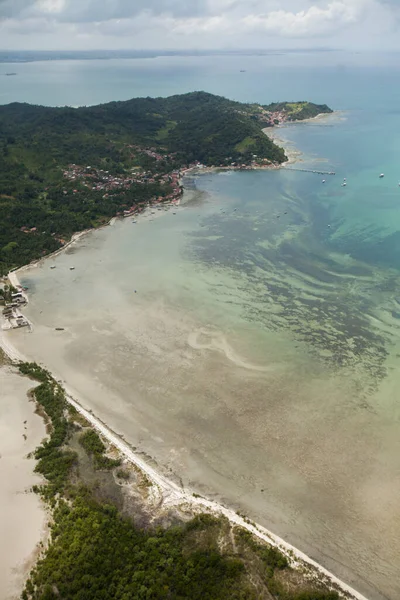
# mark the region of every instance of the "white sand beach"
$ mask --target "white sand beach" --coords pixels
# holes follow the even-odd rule
[[[175,506],[194,512],[206,512],[227,517],[231,522],[249,531],[262,540],[278,548],[287,555],[293,566],[298,568],[312,580],[324,581],[327,585],[349,600],[367,600],[367,598],[323,567],[311,558],[266,528],[252,521],[220,503],[195,494],[189,487],[183,487],[153,468],[139,453],[134,451],[130,445],[89,410],[84,407],[74,391],[65,385],[67,400],[126,459],[145,473],[155,488],[149,499],[158,510],[162,504],[166,508]],[[18,555],[26,554],[33,544],[44,538],[44,514],[40,509],[33,513],[34,503],[32,503],[29,521],[31,527],[29,539],[24,533],[24,543],[14,544],[14,553],[2,564],[5,569],[5,581],[9,581],[4,600],[16,600],[24,580],[37,555],[34,549],[21,564],[18,560]],[[0,346],[12,360],[27,360],[25,356],[12,346],[0,332]],[[11,387],[9,397],[14,395],[16,387],[13,378],[18,378],[21,389],[27,381],[7,371],[8,383]],[[10,532],[20,518],[19,511],[22,507],[19,505],[10,513],[15,518],[7,520]],[[3,520],[10,512],[10,506],[6,503],[2,506]],[[15,445],[15,434],[9,435],[10,446]],[[0,546],[0,558],[6,555],[6,543],[4,549]],[[11,493],[18,487],[15,478]],[[23,481],[27,481],[29,473],[25,473]],[[253,369],[250,364],[243,367]],[[17,482],[21,486],[22,476]],[[0,368],[0,379],[3,372]],[[16,274],[14,281],[18,282]],[[36,437],[39,432],[39,427],[36,432]]]
[[[35,414],[35,404],[29,401],[27,393],[33,386],[31,381],[18,375],[14,369],[4,365],[0,370],[0,499],[0,600],[17,600],[20,596],[27,576],[37,557],[39,542],[45,539],[47,516],[39,496],[30,491],[32,485],[41,483],[41,478],[33,473],[35,463],[33,459],[28,459],[27,455],[37,447],[45,436],[45,428],[42,418]]]

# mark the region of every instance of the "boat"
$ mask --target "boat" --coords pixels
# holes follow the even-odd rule
[[[383,178],[384,177],[384,173],[381,173],[379,176],[379,178]]]
[[[325,183],[327,181],[324,179],[323,178],[322,183]]]
[[[9,72],[4,75],[8,76],[15,76],[18,74],[15,72]]]
[[[346,187],[347,183],[345,182],[343,182],[342,185],[342,187]]]
[[[52,265],[51,267],[50,265],[50,269],[55,269],[56,268],[55,265]]]
[[[132,219],[132,223],[137,223],[137,220],[134,219],[133,221]]]
[[[75,268],[76,267],[72,266],[71,265],[70,270],[74,270]]]

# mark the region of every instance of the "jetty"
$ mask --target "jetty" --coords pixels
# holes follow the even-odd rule
[[[332,171],[321,171],[308,169],[296,168],[288,167],[284,167],[286,171],[287,170],[302,172],[311,173],[321,175],[336,175],[336,172]]]

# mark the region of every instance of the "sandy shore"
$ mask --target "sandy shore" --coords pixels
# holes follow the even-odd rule
[[[284,551],[295,557],[296,562],[307,565],[318,572],[320,576],[328,580],[345,594],[358,600],[366,600],[366,597],[359,593],[300,551],[262,526],[250,524],[240,516],[220,502],[216,502],[203,498],[194,497],[192,489],[188,486],[184,488],[163,475],[158,469],[154,469],[141,455],[133,451],[131,447],[122,438],[111,430],[89,410],[84,409],[85,397],[78,393],[68,385],[69,377],[64,375],[66,382],[66,389],[69,401],[108,439],[110,443],[117,447],[124,456],[143,470],[152,481],[159,493],[159,499],[167,505],[188,505],[193,510],[210,510],[216,513],[226,515],[231,521],[240,525],[251,531],[261,538],[279,547]],[[296,149],[288,147],[288,142],[279,137],[282,130],[274,132],[274,136],[269,128],[267,134],[284,147],[291,163],[300,159],[301,153]],[[10,337],[0,332],[0,344],[8,355],[15,360],[25,359],[10,343]],[[19,283],[18,273],[32,265],[11,273],[9,278],[16,287]],[[59,254],[72,245],[87,232],[81,232],[71,240],[69,244],[54,254]],[[42,264],[48,257],[38,261],[37,265]],[[29,351],[30,358],[35,356],[34,352]],[[54,372],[55,378],[60,378],[58,373]],[[208,171],[204,170],[198,173]]]
[[[263,130],[264,132],[274,143],[283,148],[288,159],[288,161],[281,166],[284,167],[288,165],[292,165],[298,162],[301,162],[303,154],[291,141],[282,137],[285,128],[279,127],[273,128],[267,128]]]
[[[2,366],[0,370],[0,482],[0,600],[13,600],[19,598],[29,571],[37,557],[39,542],[45,538],[47,517],[39,496],[30,491],[32,485],[41,483],[41,478],[33,473],[34,461],[27,459],[27,455],[40,444],[45,435],[45,428],[42,419],[34,413],[35,404],[28,401],[27,392],[32,386],[32,382],[20,376],[10,366]]]
[[[93,414],[93,410],[84,409],[84,402],[79,398],[75,389],[69,389],[68,382],[63,381],[67,396],[67,400],[114,446],[120,451],[123,456],[143,471],[152,482],[157,492],[152,500],[158,504],[163,503],[166,507],[173,506],[183,506],[193,511],[208,511],[226,516],[231,522],[241,526],[253,533],[263,540],[281,549],[293,562],[293,566],[298,566],[309,571],[310,577],[318,577],[339,591],[345,596],[357,600],[367,600],[366,597],[349,586],[305,554],[272,532],[262,526],[247,520],[228,507],[218,502],[194,495],[194,491],[188,487],[184,487],[174,482],[152,466],[124,440]],[[17,349],[13,347],[6,335],[0,331],[0,346],[12,360],[28,360]],[[13,275],[15,284],[18,284],[17,274],[15,271]],[[56,379],[60,379],[59,374],[53,373]]]

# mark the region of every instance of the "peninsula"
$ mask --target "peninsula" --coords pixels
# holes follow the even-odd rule
[[[75,232],[103,225],[113,217],[128,215],[141,210],[150,202],[176,201],[182,193],[180,177],[185,170],[201,165],[236,169],[243,168],[277,167],[287,160],[284,151],[263,133],[263,129],[295,119],[300,120],[331,112],[330,107],[305,102],[264,105],[244,104],[203,92],[195,92],[166,98],[140,98],[90,107],[72,108],[55,108],[15,103],[0,107],[0,276],[15,268],[62,248]]]

